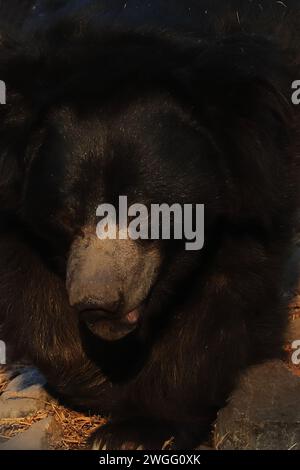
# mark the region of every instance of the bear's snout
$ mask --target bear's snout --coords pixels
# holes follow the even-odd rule
[[[152,247],[148,249],[131,240],[99,240],[90,228],[83,231],[83,236],[77,238],[72,245],[68,261],[66,285],[70,304],[78,314],[80,319],[89,329],[92,333],[106,340],[116,340],[126,335],[138,326],[141,315],[142,307],[157,276],[160,264],[160,258],[159,249]]]

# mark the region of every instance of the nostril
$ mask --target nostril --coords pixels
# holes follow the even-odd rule
[[[100,315],[105,316],[115,315],[118,313],[120,305],[120,301],[113,301],[107,302],[101,301],[94,299],[88,299],[78,302],[72,305],[80,314],[88,313],[89,312],[92,316],[93,312],[96,317]]]
[[[111,316],[108,312],[101,310],[84,310],[86,311],[81,311],[80,316],[80,320],[84,322],[86,324],[90,326],[92,326],[98,322],[104,320],[108,320],[112,317]]]

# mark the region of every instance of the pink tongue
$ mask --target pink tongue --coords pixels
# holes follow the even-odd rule
[[[133,324],[137,322],[139,318],[139,314],[138,309],[136,309],[128,313],[125,317],[125,318],[128,323]]]

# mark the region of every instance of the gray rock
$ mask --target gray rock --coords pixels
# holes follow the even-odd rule
[[[7,418],[18,418],[32,415],[41,410],[47,408],[49,401],[53,400],[44,389],[45,380],[41,374],[34,369],[30,368],[23,369],[22,373],[14,378],[8,385],[0,398],[0,419]]]
[[[58,441],[61,437],[61,430],[58,425],[52,417],[48,417],[32,425],[28,430],[21,433],[16,436],[3,444],[0,445],[0,450],[46,450],[51,448],[51,444],[54,440]]]
[[[18,375],[11,380],[7,386],[5,391],[10,392],[18,392],[29,388],[29,387],[38,385],[42,387],[46,384],[46,380],[38,370],[30,367],[26,367],[18,371]]]
[[[49,402],[49,398],[46,392],[41,387],[37,386],[33,386],[19,393],[10,392],[6,392],[1,395],[0,402],[0,419],[5,418],[17,418],[22,417],[29,416],[34,414],[40,410],[47,408]]]
[[[239,385],[225,408],[219,412],[215,428],[215,446],[219,449],[244,449],[277,450],[300,449],[300,378],[292,374],[285,364],[280,361],[271,361],[262,365],[251,368],[242,378]]]

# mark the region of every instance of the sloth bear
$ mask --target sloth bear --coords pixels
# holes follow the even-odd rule
[[[91,3],[90,10],[61,14],[61,1],[55,15],[49,13],[49,23],[31,20],[17,30],[1,25],[0,77],[6,84],[7,104],[0,107],[0,289],[1,337],[10,347],[10,361],[24,356],[44,373],[52,390],[72,406],[96,410],[112,419],[95,433],[93,447],[99,449],[158,449],[172,436],[176,449],[193,448],[206,436],[218,410],[224,405],[244,368],[281,355],[288,310],[281,288],[286,256],[292,243],[294,217],[297,211],[299,110],[292,102],[292,82],[300,78],[299,1],[265,1],[262,8],[258,1],[179,1],[155,2],[155,15],[147,15],[147,2],[139,2],[140,24],[137,18],[137,1],[124,5],[124,20],[115,4],[116,21],[100,20],[114,10],[111,1]],[[120,195],[126,195],[130,204],[205,204],[205,244],[201,251],[186,251],[183,240],[101,240],[96,237],[97,207],[104,202],[116,205]]]

